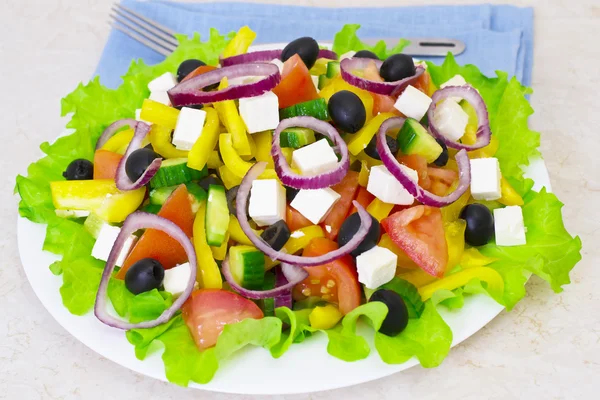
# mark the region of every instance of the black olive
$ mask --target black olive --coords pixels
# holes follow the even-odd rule
[[[179,66],[177,72],[177,81],[180,82],[188,75],[196,69],[201,66],[207,65],[203,61],[196,59],[189,59],[182,62]]]
[[[492,238],[494,234],[494,222],[492,212],[485,206],[478,203],[472,203],[463,208],[460,214],[460,218],[466,220],[465,241],[472,246],[481,246],[487,244]]]
[[[356,58],[367,58],[372,59],[379,60],[378,56],[374,53],[368,50],[361,50],[357,52],[356,53],[353,57]]]
[[[281,54],[281,60],[284,62],[290,58],[295,54],[298,54],[308,69],[311,69],[314,65],[318,57],[319,49],[318,43],[312,37],[301,37],[289,43],[283,50]]]
[[[285,186],[286,194],[286,199],[288,203],[291,203],[299,192],[299,189],[296,189],[291,187]]]
[[[236,199],[239,188],[239,185],[237,185],[226,191],[226,196],[229,212],[234,215],[236,215],[237,211],[236,210]]]
[[[359,213],[353,213],[344,221],[340,229],[337,240],[339,246],[341,247],[350,241],[357,232],[361,224]],[[365,238],[356,249],[350,253],[355,257],[372,248],[377,244],[380,236],[380,223],[371,215],[372,223],[370,229]]]
[[[377,135],[375,135],[364,150],[367,155],[375,159],[379,160],[381,159],[376,146],[377,139]],[[399,147],[398,145],[398,141],[394,138],[386,134],[386,141],[389,148],[391,152],[395,155],[398,151]]]
[[[138,180],[154,159],[159,158],[159,156],[152,150],[145,148],[140,148],[131,153],[128,157],[126,161],[125,167],[125,171],[130,180],[134,182]]]
[[[381,289],[373,293],[368,302],[372,302],[376,301],[384,303],[388,308],[388,313],[381,326],[379,332],[380,332],[388,336],[396,336],[404,330],[408,324],[409,319],[409,315],[407,307],[402,297],[397,293],[391,290]]]
[[[196,104],[198,105],[193,105],[179,106],[173,107],[175,108],[179,110],[180,110],[185,107],[187,108],[198,109],[198,110],[203,109],[203,104]]]
[[[346,90],[336,92],[330,99],[328,105],[329,114],[337,128],[345,132],[351,133],[355,133],[364,126],[366,119],[366,111],[364,105],[360,99],[356,94]]]
[[[439,156],[434,162],[435,165],[442,167],[446,165],[449,159],[448,149],[446,145],[442,140],[438,139],[436,139],[437,143],[441,146],[443,151],[442,152]]]
[[[153,258],[144,258],[133,264],[127,271],[125,275],[125,284],[127,289],[132,293],[137,295],[138,294],[159,288],[162,284],[165,272],[161,263]]]
[[[284,220],[280,220],[266,228],[262,233],[261,236],[273,249],[277,251],[281,250],[286,243],[290,237],[290,232],[289,228]]]
[[[396,81],[415,75],[416,69],[412,57],[405,54],[396,54],[387,58],[383,63],[380,69],[380,74],[383,79],[388,82]]]
[[[63,173],[63,177],[64,177],[68,180],[89,180],[93,179],[93,163],[88,160],[84,159],[76,159],[69,164],[66,169]]]
[[[213,175],[208,175],[200,180],[198,183],[205,191],[209,191],[209,185],[219,185],[224,186],[222,181],[220,179]]]

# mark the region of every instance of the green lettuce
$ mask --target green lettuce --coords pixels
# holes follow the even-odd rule
[[[61,297],[64,305],[72,314],[79,315],[84,315],[93,308],[97,291],[105,263],[90,256],[60,262],[60,266],[62,269],[63,283],[60,289]]]
[[[378,41],[375,46],[370,46],[360,40],[356,33],[361,26],[358,24],[347,24],[335,35],[332,50],[339,55],[342,55],[350,51],[354,51],[367,50],[371,51],[383,60],[389,56],[394,54],[401,53],[404,48],[410,44],[410,41],[401,38],[396,45],[392,49],[387,49],[386,43],[382,40]]]

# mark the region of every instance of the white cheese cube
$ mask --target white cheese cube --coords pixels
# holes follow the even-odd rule
[[[104,223],[102,226],[98,234],[98,236],[92,250],[92,255],[93,257],[103,261],[107,261],[112,248],[121,230],[121,228]],[[127,239],[117,259],[116,264],[117,266],[121,266],[124,262],[126,258],[137,239],[135,236],[131,235]]]
[[[474,199],[479,200],[498,200],[501,196],[501,174],[498,159],[496,158],[480,158],[470,160],[471,176],[471,193]]]
[[[150,93],[149,99],[156,102],[169,106],[171,105],[170,99],[166,91],[154,91]]]
[[[375,289],[384,284],[392,280],[395,275],[397,259],[397,255],[388,249],[382,247],[376,246],[361,254],[356,258],[356,262],[359,282],[363,283],[368,289]]]
[[[457,102],[449,99],[440,103],[436,108],[434,116],[434,120],[439,131],[446,137],[454,141],[456,141],[464,135],[466,127],[468,123],[469,117],[468,115]]]
[[[83,218],[88,216],[90,215],[90,211],[86,210],[64,209],[57,209],[56,208],[55,213],[58,217],[75,219],[79,218]]]
[[[392,204],[407,205],[412,205],[415,199],[387,169],[384,165],[380,165],[378,166],[373,166],[370,172],[367,186],[367,190],[381,201]],[[416,182],[418,181],[418,173],[414,170],[401,164],[402,169],[406,173]]]
[[[190,263],[184,263],[172,268],[165,270],[163,284],[165,291],[170,293],[174,296],[178,296],[182,294],[185,290],[189,280],[191,272]]]
[[[276,65],[279,68],[280,74],[283,72],[283,68],[284,64],[280,59],[274,59],[270,62]]]
[[[420,121],[426,113],[432,101],[432,99],[428,96],[414,87],[409,85],[399,97],[394,105],[394,107],[406,116]]]
[[[494,217],[495,239],[497,245],[502,246],[509,246],[526,245],[526,239],[524,223],[522,210],[520,206],[508,206],[508,207],[496,209],[494,211]]]
[[[336,192],[330,188],[322,188],[324,189],[308,190],[300,190],[293,200],[290,205],[314,224],[319,224],[326,216],[330,210],[339,199],[341,196]]]
[[[303,175],[317,175],[321,173],[330,171],[335,168],[336,164],[338,163],[338,159],[332,147],[331,147],[326,139],[322,139],[299,149],[294,150],[292,154],[292,168],[298,168]]]
[[[341,61],[348,58],[353,58],[355,56],[356,52],[354,51],[349,51],[343,54],[342,54],[339,60],[340,61]]]
[[[314,75],[311,75],[311,78],[315,87],[318,93],[320,90],[318,88],[319,81],[319,77]]]
[[[267,226],[276,223],[277,221],[286,219],[286,195],[284,187],[275,179],[264,179],[260,180],[254,180],[252,183],[249,205],[249,216],[255,221],[258,226]]]
[[[172,142],[175,147],[180,150],[191,150],[192,147],[201,134],[206,118],[206,112],[203,110],[199,110],[187,107],[183,107],[179,114],[173,136]]]
[[[175,76],[171,72],[167,72],[162,75],[156,78],[148,83],[148,89],[152,92],[158,92],[160,91],[165,92],[177,85],[177,81]]]
[[[276,129],[279,123],[279,106],[278,97],[272,92],[267,92],[260,96],[239,99],[239,111],[249,133],[254,133]]]
[[[467,83],[465,79],[461,75],[457,74],[450,79],[444,83],[439,86],[442,88],[444,88],[448,86],[462,86],[467,85]]]

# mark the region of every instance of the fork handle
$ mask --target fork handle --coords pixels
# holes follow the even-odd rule
[[[449,51],[454,55],[458,55],[464,52],[466,47],[462,40],[442,38],[405,38],[410,41],[410,44],[403,49],[402,53],[413,56],[438,56],[445,57]],[[383,40],[388,47],[394,47],[398,42],[398,38],[385,38],[383,39],[365,39],[364,42],[370,45],[375,45],[378,41]]]

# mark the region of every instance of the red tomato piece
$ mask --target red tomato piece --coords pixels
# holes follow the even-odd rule
[[[426,95],[430,96],[433,94],[430,75],[426,70],[417,80],[412,86],[426,94]]]
[[[290,231],[292,232],[299,229],[309,226],[314,225],[312,222],[305,217],[299,212],[290,206],[288,204],[286,207],[286,222]]]
[[[397,158],[399,162],[414,170],[418,173],[419,179],[419,186],[426,190],[430,189],[431,181],[428,175],[428,168],[426,159],[422,156],[416,154],[408,155],[403,155],[399,154]]]
[[[358,188],[358,172],[353,171],[349,171],[341,182],[331,187],[335,191],[341,196],[322,223],[325,232],[325,236],[332,240],[336,240],[339,231],[350,210]]]
[[[433,193],[440,196],[444,196],[448,194],[450,188],[457,179],[458,181],[458,172],[449,169],[443,168],[427,167],[428,176],[431,181],[431,187],[429,190]]]
[[[120,279],[124,279],[127,269],[136,262],[144,258],[152,258],[158,260],[166,270],[187,261],[187,255],[181,245],[167,234],[161,231],[152,229],[147,229],[142,235],[125,261],[122,267],[117,274],[116,277]],[[192,210],[190,196],[184,184],[180,185],[169,197],[158,213],[158,215],[172,221],[176,224],[185,232],[188,237],[192,237],[193,231],[194,214]]]
[[[300,57],[296,54],[287,60],[284,64],[281,81],[272,91],[278,96],[279,102],[279,108],[285,108],[303,102],[319,98],[318,94],[315,87],[308,69]]]
[[[381,225],[396,245],[400,248],[423,270],[433,276],[443,277],[448,260],[448,251],[444,231],[441,211],[437,208],[422,205],[418,205],[393,214],[381,221]]]
[[[106,150],[99,149],[95,153],[94,158],[93,175],[93,179],[115,179],[116,173],[119,163],[122,159],[122,155],[117,153]]]
[[[375,196],[368,192],[366,188],[362,186],[358,188],[355,200],[366,209],[371,202],[372,202],[375,197]],[[348,215],[353,214],[351,213],[357,212],[357,208],[353,205]]]
[[[235,293],[220,289],[200,289],[194,291],[182,307],[182,315],[196,343],[197,347],[201,350],[214,346],[225,325],[239,322],[248,318],[259,319],[263,318],[263,313],[259,307],[251,301]]]
[[[293,296],[294,300],[302,300],[309,296],[316,296],[328,302],[338,304],[339,310],[345,315],[360,305],[361,301],[361,287],[358,281],[358,276],[353,259],[349,254],[327,264],[311,267],[305,267],[305,270],[309,273],[309,277],[294,287]],[[327,238],[314,238],[303,251],[303,256],[317,256],[325,254],[338,248],[338,244]]]

